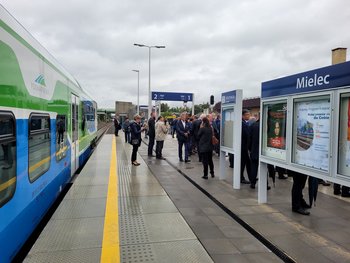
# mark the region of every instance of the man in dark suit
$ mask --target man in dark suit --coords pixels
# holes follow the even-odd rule
[[[294,171],[288,170],[288,175],[293,176],[292,197],[292,211],[303,215],[310,215],[310,213],[307,209],[311,208],[311,206],[307,204],[303,197],[303,196],[302,192],[305,186],[307,178],[307,175],[300,173]]]
[[[194,142],[196,145],[199,158],[199,162],[203,161],[202,160],[201,155],[199,149],[199,143],[198,132],[200,128],[200,126],[202,122],[202,119],[206,116],[203,114],[199,117],[201,118],[196,119],[193,123],[193,128],[192,126]]]
[[[183,157],[182,152],[183,144],[185,147],[185,162],[187,163],[191,161],[188,158],[189,155],[188,142],[190,134],[190,128],[187,122],[186,118],[186,114],[185,112],[181,114],[180,118],[181,119],[177,121],[176,126],[176,130],[178,142],[178,151],[179,159],[182,163],[183,161]]]
[[[259,164],[259,126],[260,122],[258,118],[254,123],[251,124],[249,133],[248,144],[248,148],[250,153],[251,169],[249,176],[250,183],[250,187],[255,190],[255,187],[257,175]]]
[[[250,118],[250,114],[249,110],[245,109],[243,109],[242,114],[242,129],[241,150],[241,183],[245,184],[249,184],[250,182],[246,180],[244,176],[244,172],[245,168],[247,169],[248,179],[250,176],[250,168],[251,168],[249,155],[248,152],[248,144],[249,130],[249,126],[248,122]]]
[[[150,118],[148,122],[148,135],[149,139],[148,148],[148,156],[153,157],[153,149],[155,141],[155,112],[152,112],[150,116]]]
[[[253,189],[255,189],[259,164],[259,137],[260,125],[259,114],[256,114],[255,117],[256,120],[252,123],[249,130],[248,147],[250,154],[251,169],[249,174],[250,186]],[[267,182],[267,190],[270,190],[270,187]]]

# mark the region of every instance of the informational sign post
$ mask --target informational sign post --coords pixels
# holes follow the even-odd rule
[[[220,140],[220,179],[226,179],[226,162],[225,158],[227,152],[234,155],[233,183],[233,189],[240,189],[240,180],[241,158],[241,144],[242,110],[242,90],[235,90],[223,93],[222,92],[221,101],[221,125],[220,129],[221,133]]]
[[[160,106],[161,105],[161,101],[182,101],[185,103],[190,102],[188,101],[192,102],[192,115],[194,115],[194,95],[193,93],[173,92],[162,92],[154,91],[156,92],[152,92],[152,100],[160,102],[159,103]],[[161,109],[159,105],[159,112],[160,114]]]
[[[350,186],[350,62],[338,64],[298,74],[262,83],[262,97],[261,101],[262,117],[260,139],[260,158],[259,189],[258,198],[260,203],[265,203],[267,199],[266,183],[267,177],[267,165],[273,165],[346,186]]]

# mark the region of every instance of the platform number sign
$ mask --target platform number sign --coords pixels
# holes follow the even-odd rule
[[[189,101],[193,101],[193,94],[191,93],[181,93],[163,92],[152,92],[152,100],[156,100],[173,101],[183,101],[187,102]]]

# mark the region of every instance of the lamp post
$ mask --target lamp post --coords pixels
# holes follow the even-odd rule
[[[137,72],[138,76],[138,82],[137,97],[137,115],[139,115],[139,70],[133,70],[131,71]]]
[[[148,109],[148,114],[150,115],[152,111],[152,106],[151,89],[151,49],[154,48],[165,48],[165,46],[151,46],[140,44],[134,43],[134,46],[141,47],[145,47],[149,49],[149,92]],[[149,119],[149,116],[148,117]]]

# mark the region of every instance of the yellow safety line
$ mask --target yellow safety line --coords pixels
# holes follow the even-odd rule
[[[2,184],[0,184],[0,192],[9,187],[16,182],[16,177],[14,177],[12,178],[6,182]]]
[[[101,262],[116,263],[120,262],[119,236],[118,199],[118,187],[117,180],[118,176],[117,171],[117,167],[116,144],[115,138],[113,135],[110,169],[108,188],[105,217],[103,237],[101,258]]]
[[[29,173],[33,172],[35,170],[46,163],[50,161],[51,156],[50,156],[46,158],[33,165],[30,167],[29,168]]]

